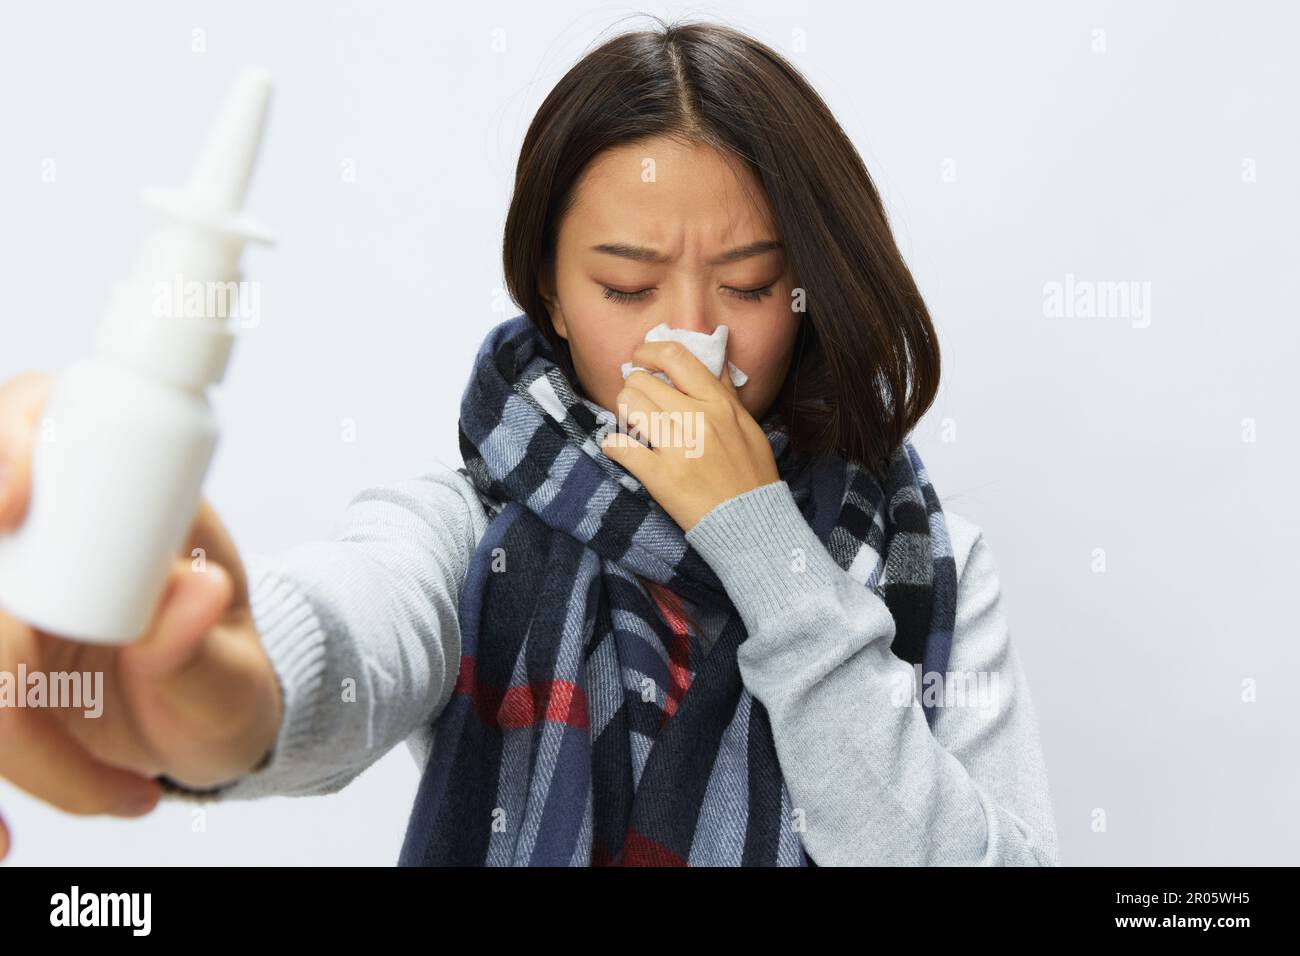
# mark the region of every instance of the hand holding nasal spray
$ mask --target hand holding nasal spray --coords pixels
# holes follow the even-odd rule
[[[146,631],[168,575],[195,518],[203,484],[218,438],[218,423],[205,391],[224,376],[235,338],[230,319],[241,286],[240,259],[246,241],[273,242],[266,229],[240,215],[263,131],[273,83],[265,70],[247,68],[239,76],[183,191],[144,190],[143,197],[166,218],[146,239],[128,279],[114,283],[94,355],[66,367],[56,379],[35,437],[28,514],[14,533],[0,536],[0,608],[31,626],[62,637],[101,644],[128,644]]]

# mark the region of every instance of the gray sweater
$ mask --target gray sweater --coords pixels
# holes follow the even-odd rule
[[[749,631],[738,655],[743,682],[768,711],[780,766],[795,807],[802,810],[806,851],[821,865],[918,864],[1058,865],[1054,816],[1033,704],[1003,613],[997,566],[979,527],[946,509],[958,574],[958,601],[947,688],[940,688],[933,734],[923,714],[912,669],[890,652],[895,623],[883,599],[853,580],[836,564],[799,511],[787,484],[777,481],[721,503],[691,529],[686,538],[718,575]],[[430,724],[450,698],[459,666],[458,598],[476,544],[488,522],[466,476],[441,464],[428,474],[366,489],[351,499],[335,538],[296,545],[274,554],[245,554],[254,618],[284,691],[285,716],[268,762],[204,799],[246,799],[274,795],[319,795],[337,792],[403,740],[421,768],[433,743]]]

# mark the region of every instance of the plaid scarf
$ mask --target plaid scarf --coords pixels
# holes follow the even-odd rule
[[[398,865],[816,865],[803,851],[766,711],[742,684],[736,653],[747,632],[715,573],[689,545],[681,529],[634,478],[600,451],[600,439],[617,424],[613,414],[578,395],[554,362],[549,345],[524,314],[497,325],[483,342],[462,400],[459,427],[465,474],[476,484],[491,520],[473,555],[460,599],[461,659],[453,696],[434,722],[434,740],[411,813]],[[905,441],[890,459],[884,492],[867,471],[837,458],[805,460],[792,452],[778,414],[763,420],[781,474],[810,525],[841,568],[885,600],[897,624],[892,652],[928,673],[946,671],[955,611],[955,566],[940,505],[915,449]],[[725,622],[707,653],[695,631],[651,600],[639,577],[660,583],[694,608],[717,610]],[[923,696],[927,721],[935,717]]]

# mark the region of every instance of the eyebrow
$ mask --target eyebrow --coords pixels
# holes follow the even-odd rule
[[[591,247],[591,251],[616,256],[644,263],[660,264],[670,261],[670,257],[652,248],[626,243],[602,243]],[[783,248],[783,244],[775,240],[759,240],[754,242],[734,248],[710,260],[708,264],[717,265],[734,262]]]

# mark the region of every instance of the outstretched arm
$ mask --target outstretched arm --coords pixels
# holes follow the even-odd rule
[[[458,673],[460,640],[457,606],[469,561],[486,520],[467,479],[443,465],[428,474],[366,489],[352,497],[335,538],[295,545],[271,555],[246,554],[251,609],[284,693],[284,717],[270,758],[262,767],[211,793],[170,791],[174,797],[199,796],[204,799],[245,799],[275,795],[319,795],[339,791],[391,749],[433,718],[449,700]]]

